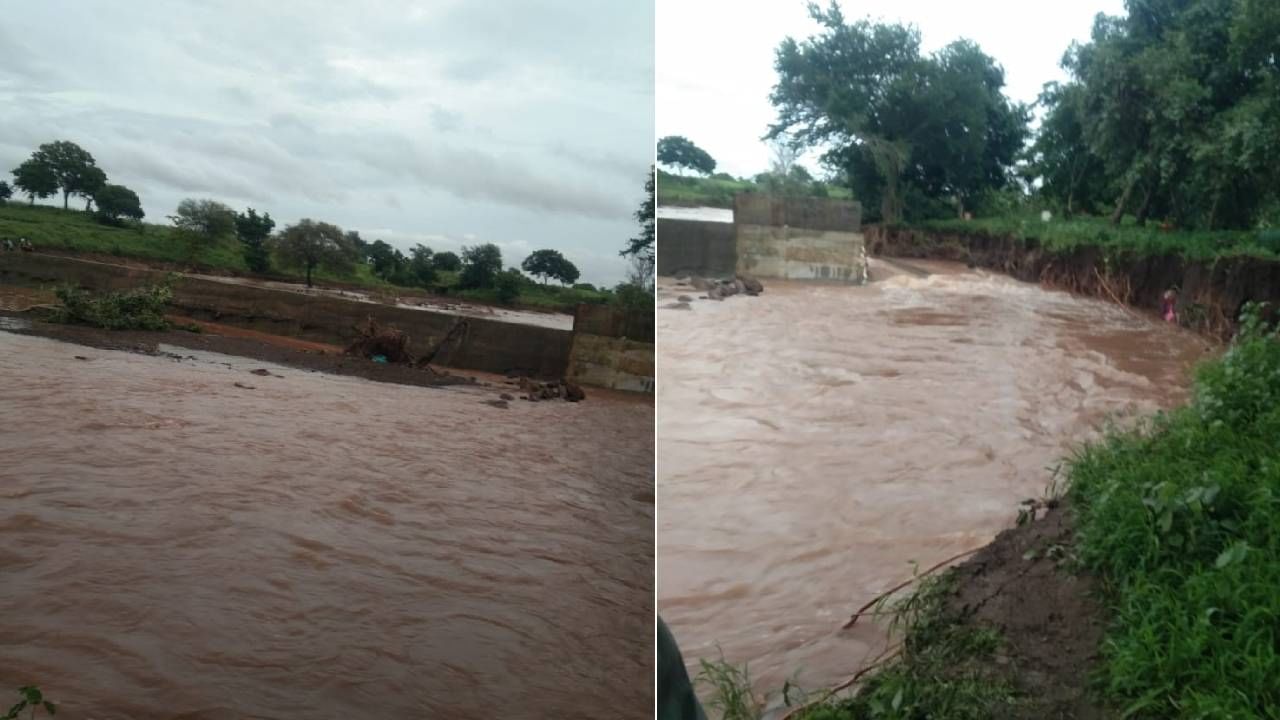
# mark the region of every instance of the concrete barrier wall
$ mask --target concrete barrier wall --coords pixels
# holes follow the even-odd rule
[[[197,278],[184,277],[175,287],[173,304],[178,311],[197,317],[268,332],[345,346],[359,335],[357,327],[371,316],[379,323],[393,326],[409,335],[409,351],[419,355],[433,348],[462,318],[455,315]],[[538,378],[557,379],[566,375],[573,335],[569,331],[466,317],[467,329],[461,340],[442,351],[435,359],[440,365],[498,373],[521,372]],[[69,283],[97,291],[122,290],[163,280],[164,272],[43,254],[5,253],[0,256],[0,281],[57,284]]]
[[[826,281],[840,283],[862,284],[867,280],[865,242],[860,232],[860,204],[855,202],[815,198],[778,197],[760,194],[740,194],[735,197],[735,228],[738,272],[768,278]]]
[[[737,255],[733,223],[658,218],[656,227],[657,257],[657,274],[662,275],[693,274],[705,276],[716,276],[731,275],[737,266]]]
[[[567,377],[578,383],[635,392],[654,393],[656,372],[654,336],[654,317],[651,311],[621,311],[613,306],[578,305],[575,315],[574,330]]]
[[[738,244],[738,271],[762,278],[813,280],[841,283],[863,284],[867,279],[865,243],[860,233],[827,231],[739,224],[737,228]]]
[[[741,193],[735,196],[734,219],[735,224],[775,227],[803,228],[813,230],[856,233],[860,231],[861,207],[859,202],[824,198],[802,197],[785,197],[754,193]]]
[[[642,343],[623,338],[608,337],[584,333],[574,333],[567,377],[578,383],[621,390],[651,394],[655,392],[655,347],[652,343]]]

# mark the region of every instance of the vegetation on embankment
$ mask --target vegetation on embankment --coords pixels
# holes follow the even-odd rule
[[[735,195],[739,193],[771,192],[816,197],[828,197],[836,199],[852,199],[852,194],[848,188],[808,178],[796,178],[784,183],[773,181],[770,173],[763,173],[755,179],[735,178],[725,173],[721,173],[708,177],[677,175],[658,170],[657,201],[660,206],[674,206],[732,208]]]
[[[1069,496],[1078,515],[1079,559],[1102,578],[1113,622],[1103,645],[1099,677],[1103,694],[1130,718],[1207,717],[1273,717],[1280,713],[1280,651],[1276,643],[1276,620],[1280,615],[1280,446],[1280,339],[1250,308],[1232,347],[1221,359],[1205,364],[1197,371],[1191,404],[1155,418],[1138,430],[1109,434],[1104,441],[1087,446],[1070,461]]]
[[[1047,222],[1041,219],[1037,211],[963,220],[951,218],[920,221],[900,227],[967,235],[983,235],[994,238],[1006,237],[1022,241],[1034,241],[1045,250],[1063,252],[1083,247],[1094,247],[1111,251],[1129,251],[1146,256],[1176,254],[1188,259],[1203,260],[1236,255],[1271,258],[1280,257],[1280,230],[1187,230],[1165,229],[1155,224],[1137,225],[1132,217],[1127,217],[1120,224],[1113,224],[1104,218],[1079,215],[1066,219],[1053,217]]]
[[[1265,243],[1270,242],[1267,232],[1207,232],[1170,233],[1123,225],[1120,232],[1096,221],[1045,222],[951,221],[912,226],[872,226],[865,229],[871,255],[952,260],[1004,273],[1015,278],[1156,312],[1166,291],[1176,291],[1179,324],[1202,333],[1226,340],[1235,332],[1241,311],[1247,302],[1268,302],[1280,307],[1280,258]]]

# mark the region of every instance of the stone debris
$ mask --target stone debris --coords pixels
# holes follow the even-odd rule
[[[521,377],[519,383],[519,388],[527,394],[521,397],[530,401],[557,399],[563,399],[569,402],[578,402],[585,399],[585,393],[581,387],[574,383],[564,380],[548,382],[540,382]]]

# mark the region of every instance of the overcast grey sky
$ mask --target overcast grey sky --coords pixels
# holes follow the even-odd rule
[[[51,0],[5,3],[0,14],[0,168],[4,176],[43,141],[70,139],[91,152],[112,180],[137,190],[150,222],[163,222],[183,197],[206,197],[270,212],[280,225],[305,217],[322,219],[404,248],[420,241],[440,251],[490,241],[501,247],[507,265],[517,265],[532,249],[558,248],[582,269],[583,281],[610,284],[623,280],[628,266],[617,253],[639,229],[633,218],[654,152],[654,14],[651,2],[624,0],[587,4],[574,0],[542,0],[497,3],[460,0],[362,0],[356,3],[291,0],[163,1]]]
[[[752,176],[767,169],[770,151],[760,140],[776,116],[767,98],[777,78],[773,66],[775,49],[785,37],[807,38],[821,29],[808,16],[806,0],[772,0],[768,2],[744,3],[733,0],[657,0],[657,136],[684,135],[716,158],[718,169],[736,176]],[[867,16],[882,21],[912,23],[921,30],[923,49],[928,53],[962,37],[974,40],[1006,69],[1006,94],[1019,101],[1034,102],[1045,82],[1066,79],[1058,64],[1072,40],[1087,40],[1096,13],[1122,14],[1124,0],[1086,0],[1082,2],[1055,0],[985,0],[963,3],[946,0],[849,0],[840,3],[848,22]],[[804,160],[811,170],[818,170],[812,152]]]

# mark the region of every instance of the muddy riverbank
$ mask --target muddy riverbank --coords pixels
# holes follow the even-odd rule
[[[499,388],[468,385],[439,389],[367,381],[360,370],[320,366],[347,361],[306,348],[281,349],[257,338],[184,333],[112,334],[62,326],[40,329],[47,337],[0,331],[0,454],[0,688],[38,683],[68,717],[120,718],[359,717],[645,717],[651,711],[653,539],[652,405],[597,392],[584,403],[512,403],[509,410],[489,406]],[[368,379],[384,380],[393,367],[368,367]]]
[[[920,258],[964,262],[972,266],[992,270],[1023,281],[1133,307],[1150,314],[1157,313],[1166,290],[1177,289],[1179,314],[1183,325],[1221,340],[1233,335],[1242,307],[1249,302],[1271,302],[1273,312],[1280,307],[1280,262],[1248,256],[1223,257],[1211,260],[1193,260],[1174,254],[1148,254],[1083,245],[1068,251],[1046,251],[1037,240],[984,234],[980,232],[960,233],[872,225],[865,230],[869,254],[883,257]]]

